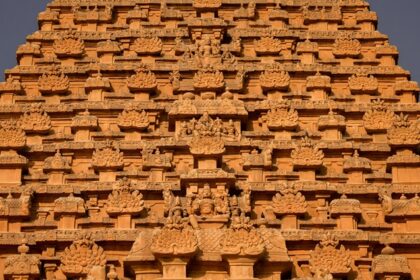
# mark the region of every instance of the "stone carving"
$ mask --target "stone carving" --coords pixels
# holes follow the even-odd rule
[[[194,0],[193,2],[193,6],[194,8],[203,9],[215,9],[220,8],[221,4],[222,6],[222,1],[220,0]]]
[[[272,55],[279,54],[283,49],[283,45],[281,41],[275,38],[269,37],[264,37],[259,40],[254,42],[255,46],[255,51],[259,54],[263,54],[261,55],[267,54]]]
[[[131,129],[138,130],[145,130],[149,127],[150,123],[148,114],[143,110],[139,112],[134,106],[128,105],[124,110],[118,117],[118,126],[122,129],[127,130]]]
[[[13,255],[6,258],[4,265],[4,275],[13,277],[11,279],[34,279],[40,276],[40,268],[41,263],[38,256],[26,254],[29,252],[29,248],[26,244],[27,240],[23,240],[21,245],[18,248],[19,255]]]
[[[375,277],[383,275],[394,275],[397,279],[401,276],[407,275],[407,276],[411,274],[409,265],[406,256],[401,256],[395,255],[395,250],[387,244],[382,250],[380,255],[375,257],[372,263],[372,270]],[[400,275],[396,277],[395,275]]]
[[[61,155],[60,150],[57,150],[56,154],[54,156],[46,158],[44,162],[44,168],[43,166],[44,171],[70,171],[71,169],[71,161]]]
[[[323,152],[316,147],[308,137],[304,137],[301,141],[299,145],[291,152],[291,156],[294,166],[301,167],[318,167],[322,165],[324,156]]]
[[[162,50],[163,45],[162,40],[156,37],[151,37],[153,38],[140,38],[136,39],[131,47],[138,54],[143,55],[147,55],[160,54]]]
[[[112,142],[106,142],[104,148],[100,149],[97,148],[93,153],[92,160],[92,166],[96,169],[119,169],[123,167],[124,163],[124,157],[122,152],[120,152],[119,147],[115,149],[111,143]]]
[[[67,277],[76,277],[87,276],[92,269],[96,266],[105,266],[106,262],[106,256],[103,248],[99,246],[91,239],[89,235],[86,235],[81,237],[74,241],[70,246],[65,248],[64,252],[61,256],[60,260],[61,264],[60,268]]]
[[[263,90],[283,90],[288,88],[290,83],[290,77],[288,73],[286,71],[282,70],[282,66],[279,65],[281,64],[275,64],[273,65],[272,65],[260,75],[260,83]]]
[[[235,126],[231,119],[228,123],[224,123],[220,118],[213,120],[206,111],[199,120],[193,119],[188,122],[182,122],[178,137],[182,139],[190,139],[190,146],[192,154],[218,154],[224,152],[224,141],[235,141],[239,139],[239,133],[235,127]]]
[[[331,87],[331,79],[329,76],[323,75],[318,71],[314,76],[308,76],[307,79],[307,84],[306,86],[307,90],[322,89],[330,89]]]
[[[349,251],[342,245],[337,249],[339,242],[334,235],[327,234],[320,243],[316,245],[315,250],[311,252],[309,263],[311,272],[315,274],[319,273],[319,271],[327,271],[333,274],[339,274],[348,273],[351,269],[353,261]]]
[[[209,70],[205,69],[207,70],[201,70],[197,72],[194,76],[193,81],[194,88],[201,91],[214,91],[218,90],[223,89],[225,84],[224,80],[223,73],[219,71],[213,71]]]
[[[10,77],[7,78],[5,82],[0,83],[0,93],[4,93],[8,92],[20,94],[23,90],[22,83],[21,85],[20,81],[10,76]]]
[[[98,125],[98,119],[96,116],[90,115],[89,111],[87,110],[85,110],[85,111],[78,114],[77,116],[73,117],[71,126],[73,127],[71,128],[88,129],[93,129],[97,127]]]
[[[21,129],[19,123],[15,120],[11,119],[9,120],[5,120],[0,122],[0,149],[16,149],[24,147],[26,143],[26,139],[25,132]]]
[[[299,119],[297,111],[290,107],[286,104],[279,104],[279,105],[274,107],[274,108],[269,110],[266,116],[267,125],[270,130],[293,130],[297,128]]]
[[[307,210],[307,204],[304,196],[294,188],[288,188],[283,190],[272,197],[272,206],[274,213],[282,215],[293,214],[305,214]]]
[[[400,146],[414,146],[420,144],[420,127],[413,123],[408,121],[408,116],[401,113],[400,116],[396,115],[394,120],[393,125],[388,131],[388,140],[391,145]]]
[[[343,34],[335,40],[335,42],[333,46],[333,54],[337,57],[356,57],[360,55],[361,51],[361,46],[360,42],[356,39],[352,39],[351,36],[350,36]]]
[[[153,254],[161,256],[190,256],[196,253],[198,247],[197,238],[191,227],[189,219],[181,205],[179,198],[175,198],[174,204],[169,211],[169,215],[165,224],[164,228],[157,232],[153,237],[151,248]]]
[[[383,101],[383,100],[373,100],[371,108],[367,111],[363,117],[363,121],[365,129],[369,132],[382,131],[391,128],[395,118],[395,115]]]
[[[420,279],[419,236],[420,107],[417,101],[418,85],[398,63],[399,51],[377,29],[377,17],[365,0],[279,0],[269,1],[209,0],[167,1],[113,0],[52,0],[46,11],[39,15],[39,28],[17,50],[17,66],[6,71],[5,82],[0,83],[0,263],[5,280],[121,279],[125,278],[158,279],[317,279]],[[32,251],[16,256],[13,251],[25,237]],[[331,233],[333,241],[322,240],[323,233]],[[344,250],[334,242],[339,239],[351,252]],[[313,253],[306,247],[313,243]]]
[[[155,75],[149,70],[148,71],[146,66],[141,66],[136,70],[136,74],[131,76],[127,80],[127,85],[130,90],[137,91],[154,91],[157,87],[157,83]]]
[[[64,94],[68,92],[70,84],[69,78],[62,72],[61,73],[57,71],[53,71],[47,74],[45,73],[39,78],[38,83],[38,87],[40,92],[46,94]]]
[[[53,48],[54,53],[58,56],[61,57],[78,57],[84,54],[84,49],[85,49],[83,40],[78,39],[77,37],[71,34],[70,35],[64,36],[54,41]]]
[[[124,180],[119,181],[116,187],[108,197],[106,208],[107,213],[111,215],[120,214],[137,214],[141,213],[144,208],[144,204],[143,195],[137,190],[132,190],[131,183],[127,178],[122,179]]]
[[[50,118],[46,112],[42,109],[42,105],[40,103],[36,103],[31,105],[28,111],[27,110],[20,119],[20,123],[23,130],[28,133],[43,133],[48,132],[51,128],[51,122]]]
[[[351,76],[348,81],[349,87],[352,92],[359,93],[357,92],[366,93],[373,92],[377,91],[378,87],[378,82],[376,78],[371,75],[368,76],[367,74],[358,73]]]
[[[226,190],[212,190],[208,184],[205,184],[203,188],[199,190],[196,194],[192,193],[187,196],[187,209],[189,213],[204,217],[222,216],[227,217],[229,213],[229,203],[228,194]]]
[[[256,257],[260,255],[264,252],[265,248],[263,239],[257,230],[253,226],[250,222],[249,217],[246,217],[244,212],[242,212],[238,209],[234,209],[232,213],[230,228],[226,230],[220,241],[221,251],[222,255],[227,256],[235,256]]]
[[[76,214],[80,215],[85,213],[85,202],[82,198],[78,197],[75,197],[72,192],[68,197],[61,197],[55,200],[54,203],[54,213],[57,214],[61,215],[66,214]]]

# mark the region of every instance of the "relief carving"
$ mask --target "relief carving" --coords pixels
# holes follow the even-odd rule
[[[157,81],[155,75],[149,70],[145,66],[141,66],[136,70],[136,74],[131,76],[127,80],[127,85],[130,90],[137,91],[154,91],[157,87]]]
[[[145,37],[146,38],[139,38],[135,40],[131,47],[137,54],[142,55],[151,55],[160,54],[162,50],[163,46],[161,39],[157,37],[153,37],[149,38]]]
[[[219,71],[214,71],[206,69],[207,70],[199,70],[194,76],[193,81],[193,85],[195,89],[202,91],[215,91],[223,89],[225,85],[223,73]]]
[[[92,160],[92,166],[96,169],[101,170],[103,169],[108,170],[121,169],[124,165],[124,157],[122,153],[119,148],[114,148],[112,144],[108,141],[105,145],[105,147],[101,149],[97,148],[93,153]]]
[[[18,149],[24,147],[26,144],[26,137],[25,132],[21,129],[18,121],[11,119],[9,120],[5,120],[0,122],[0,149]]]
[[[254,42],[255,48],[256,53],[262,55],[277,55],[283,50],[283,46],[282,42],[278,39],[271,37],[264,37]]]
[[[363,121],[365,129],[369,132],[382,131],[390,129],[395,119],[395,115],[384,102],[384,101],[379,99],[373,101],[371,107],[365,114],[363,117]]]
[[[106,210],[109,215],[127,214],[136,215],[140,214],[143,210],[145,206],[144,205],[143,195],[137,190],[132,190],[131,183],[126,177],[118,182],[111,194],[109,194],[108,199],[106,203]]]
[[[21,245],[18,248],[19,255],[13,255],[6,258],[4,265],[4,275],[12,277],[12,279],[34,279],[40,277],[40,267],[41,263],[38,256],[28,254],[30,248],[26,244],[27,240],[23,240]]]
[[[265,118],[269,129],[274,131],[279,130],[293,130],[297,128],[298,124],[299,117],[298,116],[298,112],[286,104],[280,104],[269,110]]]
[[[63,253],[60,258],[61,263],[60,268],[64,274],[68,277],[86,277],[90,273],[93,268],[97,266],[104,267],[106,263],[106,256],[103,248],[99,246],[91,239],[89,235],[81,237],[74,241],[70,246],[66,247]]]
[[[64,36],[54,41],[53,48],[54,53],[58,56],[61,57],[78,57],[84,54],[85,49],[83,40],[80,39],[75,36],[70,34],[71,35]]]
[[[313,168],[320,167],[323,163],[324,154],[321,149],[320,151],[317,146],[313,144],[311,140],[306,135],[301,141],[299,145],[294,148],[291,153],[291,157],[293,162],[293,166],[300,167],[306,168],[304,167]]]
[[[351,76],[348,81],[348,84],[351,91],[357,93],[372,92],[376,92],[378,89],[378,82],[376,78],[371,75],[369,75],[361,73],[358,73]]]
[[[141,131],[146,130],[149,126],[150,125],[149,116],[147,112],[143,110],[141,111],[136,110],[135,106],[129,104],[124,110],[118,117],[118,125],[121,129],[126,130],[132,129]]]
[[[23,116],[21,116],[20,121],[21,127],[25,132],[30,133],[44,133],[48,132],[51,128],[51,122],[50,118],[47,113],[43,109],[41,103],[35,103],[30,106],[29,110],[25,112]]]
[[[391,145],[398,146],[415,146],[420,144],[420,127],[415,124],[416,123],[408,121],[408,115],[401,114],[396,116],[392,126],[388,131],[388,140]]]
[[[307,203],[302,193],[293,188],[286,188],[273,196],[272,200],[272,204],[273,212],[280,215],[297,214],[305,214],[307,211]]]
[[[38,88],[41,93],[46,94],[64,94],[68,92],[69,91],[70,83],[69,79],[62,71],[61,73],[57,71],[51,71],[53,72],[41,74],[43,75],[38,79]]]
[[[290,82],[290,77],[288,73],[286,71],[282,70],[282,66],[279,64],[273,64],[266,70],[260,75],[260,83],[263,90],[284,90],[289,88]]]
[[[337,57],[356,57],[360,55],[361,51],[361,43],[356,39],[352,39],[351,36],[350,36],[343,34],[335,40],[335,42],[333,46],[333,54]]]

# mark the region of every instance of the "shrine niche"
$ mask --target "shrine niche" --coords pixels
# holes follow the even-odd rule
[[[377,28],[378,17],[365,0],[283,0],[269,1],[187,0],[183,1],[101,0],[52,0],[38,18],[39,30],[28,36],[16,52],[18,65],[5,72],[4,82],[0,82],[0,280],[106,280],[110,279],[149,280],[252,280],[420,280],[420,153],[419,86],[398,63],[399,52]]]

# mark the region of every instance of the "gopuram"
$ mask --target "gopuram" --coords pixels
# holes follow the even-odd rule
[[[0,280],[7,280],[124,280],[253,280],[399,280],[420,279],[420,106],[417,102],[418,84],[410,79],[410,73],[397,65],[398,51],[377,29],[377,16],[363,0],[55,0],[38,16],[39,28],[17,51],[17,66],[5,72],[5,82],[0,83]]]

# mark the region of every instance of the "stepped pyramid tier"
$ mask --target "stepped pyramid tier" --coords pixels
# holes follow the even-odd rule
[[[149,0],[52,0],[38,18],[39,27],[17,51],[17,66],[6,71],[4,82],[0,83],[0,280],[19,279],[62,280],[66,279],[201,280],[301,279],[392,280],[420,279],[420,106],[417,102],[419,87],[398,64],[398,51],[377,28],[377,17],[365,0]]]

